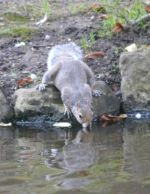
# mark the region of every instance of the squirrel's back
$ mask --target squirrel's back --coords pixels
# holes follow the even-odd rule
[[[54,65],[58,63],[61,59],[69,57],[67,58],[69,58],[77,60],[82,60],[83,56],[83,53],[80,47],[75,44],[74,42],[70,42],[70,43],[59,45],[52,47],[52,48],[49,53],[47,63],[48,69],[50,69],[52,65]]]

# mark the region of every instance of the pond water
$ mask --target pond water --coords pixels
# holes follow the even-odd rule
[[[62,129],[46,127],[41,129],[2,127],[0,129],[0,194],[63,194],[150,194],[150,121],[145,121],[127,120],[127,121],[115,124],[104,128],[99,125],[93,126],[92,132],[83,131],[79,128]]]

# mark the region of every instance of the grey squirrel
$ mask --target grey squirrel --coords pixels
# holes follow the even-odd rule
[[[62,101],[65,107],[65,111],[69,114],[71,111],[79,123],[81,123],[84,128],[91,124],[93,115],[92,108],[91,110],[92,102],[92,93],[94,82],[94,75],[91,69],[87,65],[87,64],[82,61],[83,57],[83,53],[79,46],[78,46],[73,42],[65,44],[59,45],[52,47],[49,53],[47,63],[48,70],[44,74],[42,79],[42,83],[38,87],[39,91],[43,91],[51,80],[55,86],[60,92]],[[95,96],[100,94],[96,91],[95,91]]]

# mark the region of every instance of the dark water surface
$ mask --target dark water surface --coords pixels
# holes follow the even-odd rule
[[[0,194],[63,194],[150,194],[150,122],[146,121],[132,121],[130,120],[103,128],[99,126],[94,126],[91,133],[83,131],[80,129],[70,128],[72,129],[53,129],[55,128],[38,129],[2,127],[0,129]]]

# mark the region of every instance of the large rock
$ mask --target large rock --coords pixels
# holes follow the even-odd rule
[[[41,92],[37,91],[35,88],[21,89],[17,90],[15,93],[15,97],[16,99],[14,109],[16,118],[18,119],[22,118],[26,120],[29,118],[40,115],[48,115],[51,117],[55,116],[56,117],[61,114],[63,114],[63,106],[60,100],[60,95],[58,91],[53,87],[48,87],[45,91]]]
[[[146,48],[148,49],[140,49],[134,52],[123,53],[120,58],[120,68],[122,80],[121,83],[121,87],[123,98],[125,111],[126,110],[146,110],[150,109],[150,49]]]
[[[13,112],[11,108],[10,108],[6,99],[4,95],[0,89],[0,123],[2,121],[6,121],[10,120],[13,116]]]
[[[15,112],[16,118],[21,118],[26,119],[34,116],[41,115],[48,115],[51,117],[57,113],[58,113],[62,114],[64,110],[63,111],[63,106],[60,100],[60,93],[52,86],[53,87],[48,87],[45,91],[41,92],[37,91],[35,88],[21,89],[20,89],[15,92],[15,96],[16,100],[14,108]]]
[[[117,112],[115,113],[119,112],[120,108],[120,100],[116,97],[112,91],[108,86],[108,85],[104,84],[106,83],[102,81],[97,81],[95,84],[95,88],[96,90],[100,90],[102,94],[100,97],[94,97],[93,100],[93,105],[94,115],[97,116],[101,115],[105,113],[112,113]]]
[[[60,94],[53,86],[47,88],[44,92],[40,92],[33,88],[27,89],[20,89],[15,92],[16,100],[14,109],[15,111],[16,118],[22,118],[27,119],[33,116],[42,115],[47,115],[53,118],[53,120],[58,120],[58,118],[62,119],[63,115],[64,109],[62,102],[60,98]],[[93,100],[93,104],[94,116],[98,116],[104,113],[117,112],[119,111],[120,103],[120,102],[110,89],[104,82],[100,81],[95,84],[95,89],[100,90],[101,90],[102,94],[100,97],[94,97]]]

